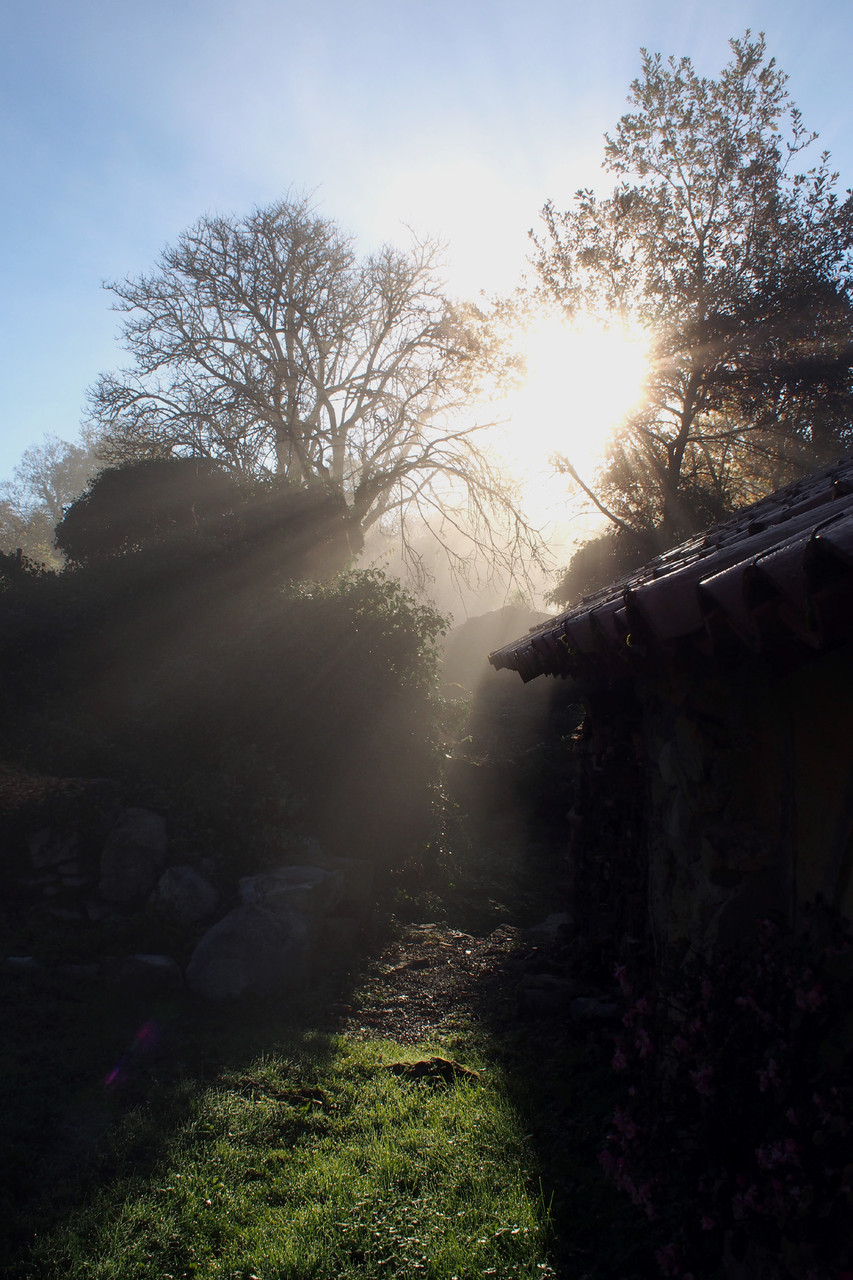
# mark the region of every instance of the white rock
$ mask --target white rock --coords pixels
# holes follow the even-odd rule
[[[49,867],[56,867],[63,863],[76,859],[78,848],[76,835],[67,836],[51,828],[44,828],[28,837],[28,843],[31,862],[35,870],[42,870]]]
[[[241,878],[238,890],[241,903],[246,906],[263,906],[270,910],[303,911],[313,916],[331,912],[340,902],[344,893],[344,877],[339,871],[310,866],[282,866],[271,871]]]
[[[101,878],[98,888],[100,896],[107,901],[122,906],[139,905],[147,898],[165,865],[167,856],[166,826],[162,817],[146,809],[129,808],[121,811],[106,840],[101,861]]]
[[[152,906],[182,923],[193,923],[211,914],[217,905],[218,894],[208,880],[192,867],[185,865],[175,865],[167,868],[158,881],[150,900]]]
[[[217,1000],[267,994],[275,990],[296,990],[305,986],[309,973],[316,932],[315,922],[304,913],[273,910],[257,905],[246,905],[235,908],[208,930],[197,945],[186,971],[187,984],[194,993],[207,999]]]
[[[146,994],[176,993],[182,990],[184,985],[182,973],[180,967],[174,959],[168,956],[159,954],[136,954],[122,959],[109,966],[108,977],[112,984],[120,989]]]

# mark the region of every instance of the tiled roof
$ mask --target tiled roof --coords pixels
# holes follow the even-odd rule
[[[829,648],[853,634],[853,456],[791,484],[657,558],[490,655],[493,667],[517,670],[525,682],[541,674],[609,676],[666,658],[686,644],[710,655],[729,654],[733,648],[795,656]]]

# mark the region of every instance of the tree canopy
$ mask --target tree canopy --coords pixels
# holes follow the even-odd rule
[[[235,521],[241,495],[236,482],[216,465],[206,459],[182,458],[157,458],[100,471],[89,483],[84,493],[69,507],[56,528],[56,544],[73,565],[129,553],[202,533],[215,533],[230,517]]]
[[[92,565],[144,552],[151,568],[179,573],[189,560],[202,572],[202,561],[221,560],[207,565],[208,574],[230,570],[240,562],[252,575],[272,570],[277,577],[322,579],[342,570],[354,554],[345,505],[339,496],[319,488],[297,488],[275,477],[265,482],[240,481],[211,459],[191,457],[155,457],[102,470],[92,479],[79,499],[69,506],[56,528],[56,544],[72,566]]]
[[[699,75],[689,58],[668,58],[642,51],[642,75],[632,83],[628,111],[606,139],[604,168],[616,177],[612,193],[603,198],[581,189],[568,211],[544,206],[544,230],[534,236],[540,291],[573,318],[588,316],[644,333],[650,341],[651,357],[646,399],[615,436],[606,462],[594,485],[580,478],[570,456],[559,462],[623,531],[655,529],[670,542],[849,447],[853,420],[851,293],[853,286],[853,199],[839,197],[826,152],[804,171],[796,171],[802,154],[814,143],[786,89],[786,77],[767,55],[764,36],[731,40],[731,59],[715,80]]]
[[[92,394],[93,411],[105,454],[113,462],[182,454],[214,460],[237,476],[256,479],[276,474],[293,487],[317,487],[342,499],[358,536],[374,526],[418,518],[449,542],[451,530],[464,526],[469,544],[504,562],[529,534],[515,510],[507,486],[481,447],[469,406],[480,379],[495,373],[498,362],[485,317],[476,307],[454,305],[445,297],[437,271],[437,247],[417,241],[407,252],[387,246],[363,258],[335,223],[318,215],[306,199],[288,198],[243,217],[204,217],[164,252],[153,273],[109,285],[126,317],[122,335],[132,363],[127,370],[102,376]]]
[[[58,567],[59,560],[54,549],[54,527],[62,518],[69,504],[82,493],[88,480],[98,468],[98,459],[89,442],[71,443],[48,433],[41,442],[26,448],[10,480],[0,485],[0,548],[10,551],[21,549],[29,558]]]

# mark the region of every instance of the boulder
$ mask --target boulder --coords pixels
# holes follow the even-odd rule
[[[140,808],[128,808],[122,810],[107,836],[101,860],[101,877],[98,888],[99,894],[105,901],[124,907],[139,905],[148,897],[165,865],[167,856],[166,826],[162,817],[148,810]]]
[[[570,926],[570,916],[564,912],[548,914],[545,920],[536,925],[529,928],[526,932],[531,941],[537,943],[554,943]]]
[[[110,922],[120,918],[111,907],[99,899],[87,899],[84,904],[84,909],[87,919],[94,924],[99,924],[105,922]]]
[[[305,913],[268,908],[260,905],[244,905],[235,908],[206,932],[197,945],[186,971],[187,984],[192,992],[207,999],[217,1000],[267,994],[275,990],[292,991],[303,987],[307,982],[316,929],[313,919]]]
[[[107,965],[106,977],[111,985],[130,994],[143,995],[177,994],[184,989],[183,975],[177,962],[169,956],[156,954],[134,954]]]
[[[9,956],[2,963],[3,969],[11,973],[31,973],[38,972],[41,968],[39,962],[32,956]]]
[[[151,896],[150,903],[157,910],[181,923],[193,923],[211,914],[217,905],[218,895],[215,889],[203,875],[189,865],[174,865],[167,868],[159,879]]]
[[[518,1013],[522,1016],[539,1017],[551,1017],[564,1014],[571,1002],[580,997],[587,989],[572,978],[562,977],[547,973],[527,975],[518,988],[516,995]]]
[[[67,834],[48,827],[38,831],[28,837],[28,844],[31,863],[35,871],[42,871],[48,868],[57,868],[62,864],[71,862],[75,864],[78,850],[78,842],[76,834]]]
[[[624,1006],[610,1000],[594,997],[579,997],[572,1000],[570,1006],[571,1019],[575,1022],[589,1024],[612,1023],[619,1022],[624,1014]]]
[[[241,878],[239,885],[240,902],[246,906],[261,906],[274,911],[297,911],[316,916],[328,913],[340,903],[344,893],[344,877],[340,871],[310,866],[283,866],[272,871]]]
[[[48,907],[47,913],[52,919],[63,922],[72,923],[82,923],[86,917],[83,909],[75,905],[67,906],[56,905]]]
[[[101,965],[95,961],[90,963],[69,963],[61,966],[59,973],[77,982],[93,982],[101,976]]]
[[[337,906],[341,914],[349,914],[359,917],[369,916],[372,912],[375,904],[374,889],[376,863],[368,859],[337,857],[330,857],[325,861],[328,868],[342,876],[342,894]]]

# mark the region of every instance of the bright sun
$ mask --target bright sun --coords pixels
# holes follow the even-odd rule
[[[621,327],[606,328],[592,321],[571,327],[556,317],[536,321],[522,333],[520,347],[528,368],[528,376],[514,401],[512,434],[517,436],[528,458],[534,451],[543,463],[555,453],[567,456],[583,476],[602,456],[608,437],[642,396],[643,382],[648,370],[648,347],[639,335],[626,333]]]

